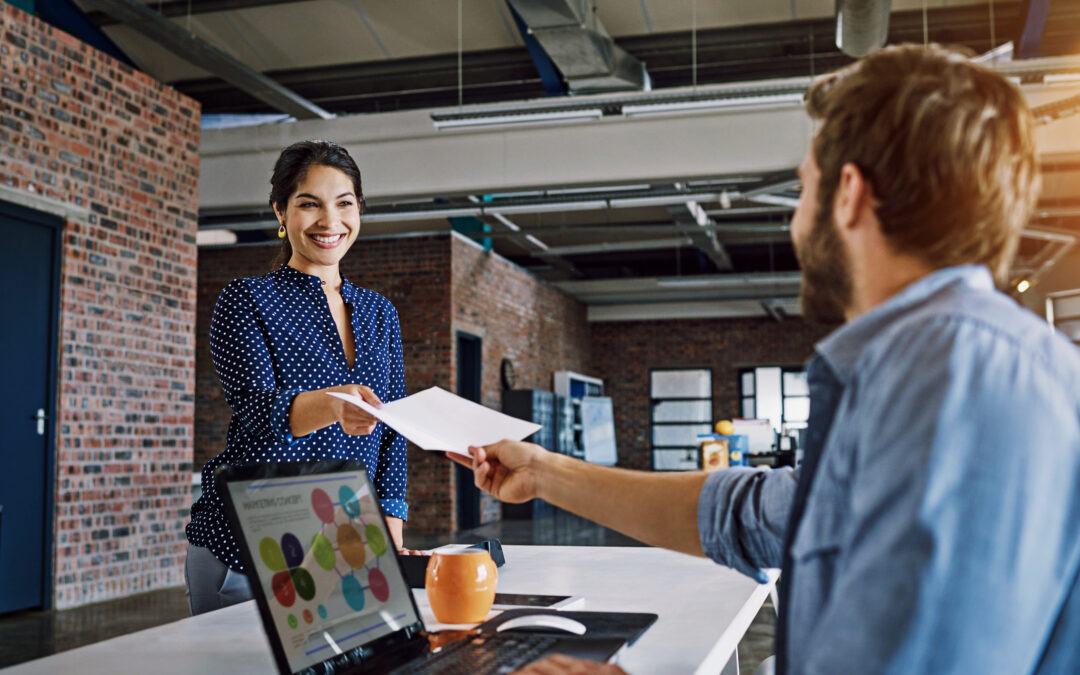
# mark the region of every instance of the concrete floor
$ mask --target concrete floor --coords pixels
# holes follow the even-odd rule
[[[0,668],[185,618],[189,613],[183,586],[175,587],[62,611],[23,611],[0,616]],[[561,512],[552,517],[529,521],[499,521],[452,535],[431,536],[406,534],[406,546],[417,549],[430,548],[448,543],[469,543],[495,537],[505,544],[604,546],[641,546],[639,542],[575,516]],[[761,660],[772,653],[775,618],[771,603],[767,603],[758,614],[738,648],[741,673],[752,674]]]

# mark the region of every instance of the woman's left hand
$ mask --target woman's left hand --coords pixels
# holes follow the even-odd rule
[[[374,431],[379,420],[359,407],[340,399],[334,399],[334,414],[343,431],[350,435],[368,435]],[[360,397],[367,403],[377,408],[382,407],[382,402],[374,392],[367,386],[350,384],[330,388],[325,391],[340,392]]]

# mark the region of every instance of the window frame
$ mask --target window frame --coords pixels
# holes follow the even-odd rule
[[[649,369],[648,390],[650,418],[649,426],[650,459],[652,471],[682,471],[699,469],[701,463],[699,443],[693,446],[683,445],[655,445],[655,427],[703,425],[712,430],[714,411],[714,380],[712,368],[707,366],[686,366],[684,367],[653,367]],[[702,372],[708,375],[708,397],[654,397],[653,392],[653,374],[658,372]],[[708,403],[708,418],[702,421],[695,420],[655,421],[655,415],[659,404],[663,402],[704,402]],[[657,468],[657,451],[662,452],[683,451],[694,457],[694,466],[685,468]]]
[[[741,367],[738,370],[738,377],[740,408],[740,413],[744,414],[747,399],[753,401],[755,414],[757,409],[756,374],[757,369],[764,368],[780,368],[781,372],[780,383],[781,411],[780,432],[793,429],[805,429],[807,425],[807,420],[789,420],[788,415],[788,399],[809,399],[809,394],[787,394],[784,375],[791,373],[806,373],[805,365],[792,366],[771,364]],[[755,389],[754,393],[746,394],[743,379],[746,373],[751,374],[755,384]]]

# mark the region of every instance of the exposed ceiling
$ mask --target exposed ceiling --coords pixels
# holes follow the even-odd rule
[[[510,190],[496,184],[468,190],[444,188],[398,196],[374,190],[364,236],[406,236],[455,228],[589,303],[596,320],[681,311],[704,315],[793,313],[799,281],[787,225],[798,190],[793,160],[747,171],[728,160],[721,168],[652,176],[645,180],[525,180]],[[144,4],[199,40],[200,49],[245,66],[313,107],[335,115],[414,110],[440,108],[430,118],[476,115],[477,104],[495,104],[488,115],[505,115],[506,102],[545,98],[554,106],[591,106],[592,98],[553,96],[542,62],[527,48],[534,31],[519,29],[511,5],[507,0],[177,0]],[[710,86],[812,76],[851,62],[835,46],[834,0],[560,0],[583,9],[620,50],[645,66],[655,99],[678,87],[682,102],[711,93]],[[1080,54],[1080,3],[1063,0],[893,0],[888,43],[933,41],[964,46],[977,54],[1021,37],[1034,18],[1046,20],[1035,46],[1040,57]],[[74,0],[137,66],[202,102],[204,115],[277,113],[286,108],[231,77],[182,49],[177,56],[155,33],[122,18],[113,1]],[[1080,233],[1080,161],[1058,158],[1046,164],[1047,188],[1035,226],[1044,233],[1024,240],[1017,276],[1035,275],[1055,261],[1067,235]],[[267,243],[275,225],[259,201],[241,200],[234,205],[202,204],[199,223],[204,230],[229,229],[244,243]],[[630,116],[617,97],[605,99],[597,116]],[[381,170],[358,158],[368,176]]]

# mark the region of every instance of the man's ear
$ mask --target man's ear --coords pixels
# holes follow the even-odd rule
[[[834,220],[840,229],[852,229],[860,220],[862,210],[869,207],[873,201],[872,190],[859,168],[852,163],[846,163],[841,168],[839,180],[834,199]]]

